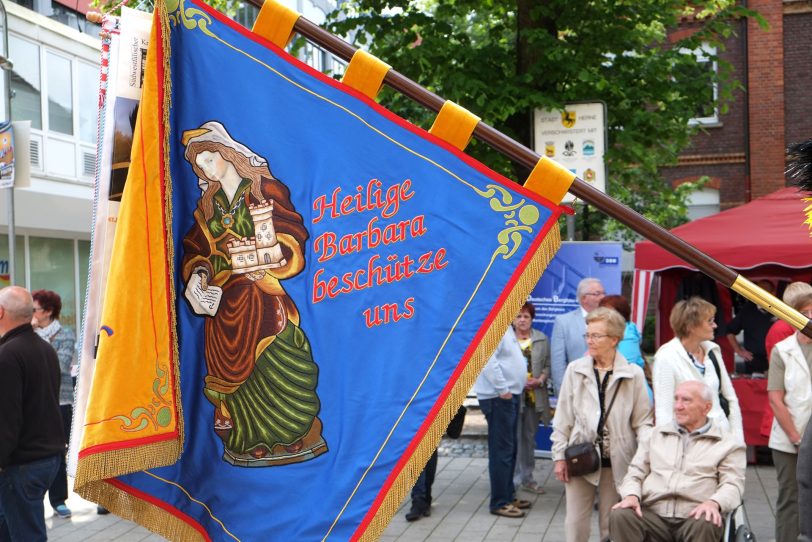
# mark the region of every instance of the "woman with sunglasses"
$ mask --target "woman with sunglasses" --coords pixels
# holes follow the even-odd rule
[[[32,293],[34,311],[32,321],[32,325],[37,334],[50,343],[55,350],[59,360],[61,376],[59,399],[64,435],[69,442],[72,419],[72,407],[74,396],[74,389],[72,373],[72,367],[75,361],[75,347],[76,339],[73,330],[62,326],[59,320],[62,306],[61,297],[56,292],[40,289]],[[56,516],[63,518],[71,518],[71,512],[65,502],[68,496],[68,489],[65,457],[64,453],[57,475],[48,492],[50,503],[54,510]]]

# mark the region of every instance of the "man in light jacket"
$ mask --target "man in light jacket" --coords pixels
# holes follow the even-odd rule
[[[676,387],[674,405],[674,423],[658,426],[652,431],[650,440],[641,444],[618,491],[623,498],[613,509],[610,518],[610,538],[615,541],[636,542],[650,539],[683,542],[719,542],[722,532],[722,515],[734,509],[741,503],[745,479],[746,457],[744,444],[729,432],[723,431],[708,417],[713,401],[713,393],[705,383],[697,381],[686,381]]]
[[[554,389],[558,396],[567,365],[571,362],[584,356],[587,348],[584,336],[586,329],[585,319],[587,314],[598,307],[601,300],[606,293],[600,280],[595,278],[584,278],[577,285],[576,296],[580,306],[574,310],[558,316],[555,319],[551,337],[551,367]]]

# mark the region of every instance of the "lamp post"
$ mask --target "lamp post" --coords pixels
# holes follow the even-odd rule
[[[13,62],[8,57],[9,52],[8,39],[8,19],[7,14],[3,0],[0,0],[0,17],[2,17],[2,32],[3,46],[2,55],[0,55],[0,69],[3,73],[3,90],[5,105],[5,114],[9,121],[11,121],[11,100],[10,77],[9,73],[13,68]],[[8,188],[8,248],[9,284],[15,284],[15,257],[16,245],[14,207],[14,187],[13,185]]]

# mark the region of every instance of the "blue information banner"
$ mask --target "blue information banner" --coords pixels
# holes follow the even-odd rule
[[[601,280],[607,294],[619,294],[621,290],[621,261],[622,247],[620,243],[612,242],[563,242],[559,251],[532,292],[530,299],[536,310],[533,326],[551,337],[553,324],[556,316],[575,309],[578,305],[576,294],[577,285],[583,278],[593,277]]]

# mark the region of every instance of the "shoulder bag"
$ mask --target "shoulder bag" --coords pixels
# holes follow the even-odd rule
[[[565,450],[565,458],[569,476],[583,476],[598,471],[601,466],[601,459],[598,449],[598,440],[602,438],[603,421],[608,418],[608,415],[616,399],[622,380],[619,380],[614,394],[607,410],[603,413],[599,422],[598,433],[595,442],[587,442],[568,446]]]

